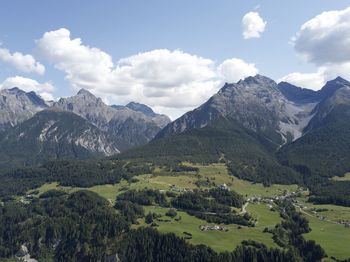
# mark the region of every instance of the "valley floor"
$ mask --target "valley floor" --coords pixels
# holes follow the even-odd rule
[[[332,205],[317,205],[307,202],[307,191],[295,185],[273,185],[269,187],[265,187],[261,184],[248,182],[229,175],[225,164],[204,165],[185,163],[184,164],[199,168],[199,172],[181,172],[174,174],[158,168],[151,174],[137,176],[133,182],[122,181],[114,185],[99,185],[87,189],[96,193],[109,200],[112,205],[119,194],[131,189],[154,189],[164,191],[172,191],[176,193],[188,191],[195,189],[201,189],[225,186],[245,196],[248,201],[242,210],[236,212],[248,212],[256,221],[255,227],[246,227],[233,224],[227,225],[219,225],[226,230],[201,230],[201,226],[215,226],[215,224],[209,223],[181,211],[177,210],[177,217],[170,218],[164,214],[170,209],[157,206],[145,206],[145,213],[154,212],[162,215],[157,221],[157,229],[162,232],[172,232],[194,244],[205,244],[218,251],[232,251],[241,241],[250,239],[261,242],[270,247],[278,247],[272,238],[272,234],[264,232],[264,228],[272,228],[281,221],[279,213],[274,210],[274,200],[286,196],[294,195],[295,206],[306,216],[309,221],[312,232],[305,234],[305,238],[314,240],[324,248],[329,257],[334,257],[338,259],[345,259],[350,257],[350,250],[347,246],[350,242],[350,227],[346,227],[346,222],[350,222],[350,208]],[[35,190],[28,192],[29,196],[32,192],[40,194],[51,189],[58,189],[71,193],[83,188],[62,187],[56,183],[46,184]],[[139,219],[139,224],[133,227],[148,226],[143,219]],[[20,201],[26,201],[24,196]]]

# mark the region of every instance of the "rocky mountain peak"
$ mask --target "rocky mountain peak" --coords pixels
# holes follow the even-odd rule
[[[338,76],[338,77],[332,80],[328,81],[327,82],[322,88],[322,89],[318,91],[319,95],[322,101],[323,100],[327,99],[330,97],[338,90],[344,87],[348,87],[350,86],[350,82]]]
[[[76,99],[83,100],[88,102],[95,103],[101,105],[103,104],[102,99],[98,97],[97,97],[89,91],[85,89],[80,89],[76,95],[72,97],[75,97]]]
[[[8,90],[8,92],[15,93],[15,94],[18,93],[25,93],[25,92],[17,87],[14,87],[6,90]]]
[[[343,83],[347,85],[350,85],[350,82],[343,78],[339,76],[337,77],[332,81],[334,81],[339,83]]]
[[[346,86],[350,86],[350,82],[342,78],[343,77],[338,76],[338,77],[332,80],[327,81],[325,85],[321,90],[336,90],[342,87]]]
[[[36,112],[40,111],[48,107],[45,101],[38,95],[34,92],[26,92],[17,87],[12,88],[0,90],[0,130],[4,129],[8,127],[14,126],[28,119],[33,116]]]
[[[238,122],[245,128],[252,130],[278,146],[295,139],[301,136],[302,130],[309,120],[309,115],[315,104],[310,104],[299,106],[287,99],[278,88],[277,83],[273,80],[267,77],[260,75],[248,77],[234,84],[225,84],[221,90],[200,107],[188,113],[171,123],[156,136],[161,137],[167,136],[173,133],[178,133],[195,128],[201,128],[220,118],[228,118]]]
[[[155,112],[151,108],[146,105],[140,103],[134,102],[130,102],[125,106],[135,111],[140,112],[141,112],[146,115],[154,117],[155,116],[156,116]]]
[[[254,76],[251,76],[247,77],[243,80],[241,80],[237,83],[240,84],[251,86],[253,85],[266,86],[274,87],[278,84],[275,81],[265,76],[258,74]]]
[[[83,88],[81,89],[77,92],[78,97],[79,96],[84,96],[91,97],[95,97],[91,92]]]

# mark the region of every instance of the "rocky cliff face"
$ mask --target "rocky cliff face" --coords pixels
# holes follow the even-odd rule
[[[53,104],[53,108],[72,112],[82,117],[100,129],[107,132],[112,135],[119,144],[119,148],[122,150],[135,146],[144,144],[151,140],[161,129],[166,124],[170,121],[166,116],[154,114],[150,115],[149,110],[145,113],[140,110],[135,110],[126,106],[118,106],[112,107],[103,103],[101,99],[96,97],[86,90],[82,89],[74,96],[67,98],[62,98],[57,102]]]
[[[15,87],[16,88],[0,90],[0,131],[10,127],[12,127],[32,117],[36,113],[48,107],[48,106],[44,100],[33,92],[25,92]]]
[[[151,108],[146,105],[134,102],[131,102],[127,104],[126,107],[129,108],[134,111],[139,112],[140,112],[151,118],[154,123],[161,128],[164,128],[167,124],[171,122],[170,118],[167,116],[163,114],[156,114]]]
[[[200,107],[188,113],[166,126],[157,136],[158,138],[170,135],[174,133],[179,133],[192,128],[202,128],[212,121],[221,117],[228,117],[237,121],[247,128],[262,135],[269,140],[274,142],[278,146],[295,139],[301,136],[304,128],[311,118],[310,114],[316,103],[298,104],[289,100],[283,95],[274,81],[261,75],[253,77],[249,77],[234,84],[227,84],[216,94]]]
[[[53,110],[45,110],[36,114],[31,118],[13,128],[8,130],[3,133],[0,139],[0,154],[1,158],[0,163],[0,167],[24,166],[44,163],[49,160],[66,158],[83,159],[95,156],[107,156],[115,154],[119,152],[115,140],[107,133],[102,131],[79,116],[70,112]]]
[[[154,113],[152,109],[142,104],[131,103],[127,106],[119,106],[114,108],[103,103],[103,101],[84,89],[80,90],[75,96],[61,99],[57,102],[46,102],[33,92],[25,92],[17,88],[0,91],[0,159],[0,166],[5,167],[23,166],[42,163],[47,160],[65,158],[75,158],[79,159],[98,156],[109,156],[131,147],[145,144],[149,141],[170,121],[168,117]]]
[[[320,90],[318,92],[320,96],[320,101],[317,105],[312,112],[314,116],[308,124],[304,131],[305,133],[322,125],[324,119],[336,108],[342,105],[350,106],[350,82],[340,77],[335,79],[327,82],[325,86]]]

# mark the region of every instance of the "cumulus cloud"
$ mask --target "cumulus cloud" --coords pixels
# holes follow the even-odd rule
[[[45,67],[41,63],[37,62],[33,56],[28,54],[23,54],[19,52],[15,52],[11,54],[11,53],[8,49],[4,48],[0,48],[0,60],[11,65],[21,72],[30,73],[36,73],[42,75],[45,73]]]
[[[245,39],[256,38],[260,38],[261,34],[265,31],[265,29],[267,22],[263,20],[260,16],[258,12],[250,12],[246,14],[245,14],[243,18],[242,17],[243,34],[243,38]]]
[[[318,90],[329,80],[336,78],[337,75],[350,80],[350,7],[343,10],[331,11],[324,12],[305,22],[300,29],[292,39],[295,50],[304,60],[317,66],[316,72],[312,73],[305,73],[295,72],[285,76],[280,79],[297,85]]]
[[[51,93],[55,90],[54,86],[51,83],[47,82],[43,83],[39,83],[38,81],[32,79],[19,76],[14,76],[16,77],[10,77],[4,80],[3,83],[0,83],[0,89],[7,89],[15,87],[17,87],[27,92],[33,91],[37,93],[41,96],[46,100],[53,100],[53,97]]]
[[[303,73],[297,72],[291,73],[283,77],[278,80],[279,82],[284,81],[300,87],[308,88],[309,89],[318,90],[324,85],[325,81],[324,71],[322,70],[317,71],[319,72],[313,73]]]
[[[66,78],[74,89],[85,88],[100,96],[108,103],[124,104],[131,101],[136,101],[152,106],[156,111],[166,113],[174,118],[206,101],[209,97],[219,89],[224,81],[238,80],[243,77],[255,73],[254,64],[246,64],[243,60],[235,59],[225,61],[221,66],[217,67],[212,60],[176,50],[159,49],[141,53],[114,62],[111,56],[100,49],[83,44],[81,38],[72,38],[69,29],[62,28],[55,31],[46,32],[37,42],[38,52],[58,69],[65,72]]]
[[[296,51],[302,55],[306,60],[319,65],[323,65],[329,63],[338,63],[350,61],[350,7],[343,10],[323,12],[302,25],[299,31],[292,40]]]
[[[224,78],[226,82],[233,83],[238,81],[248,76],[253,76],[257,74],[258,73],[258,69],[256,68],[255,64],[251,63],[246,63],[246,62],[242,60],[237,58],[232,58],[234,59],[228,59],[223,62],[218,68],[220,73],[221,73]]]

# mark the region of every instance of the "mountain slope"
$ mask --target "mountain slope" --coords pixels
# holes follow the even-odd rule
[[[245,127],[259,134],[274,143],[276,148],[288,142],[299,138],[302,134],[302,130],[307,124],[310,118],[310,113],[316,104],[310,103],[300,105],[288,100],[280,91],[274,81],[261,75],[253,77],[249,77],[234,84],[227,84],[216,94],[209,99],[206,103],[169,124],[157,135],[157,138],[165,137],[175,133],[179,133],[194,128],[200,128],[221,117],[228,117],[235,120]]]
[[[49,110],[45,110],[36,114],[35,116],[11,129],[1,133],[0,144],[0,167],[4,168],[18,167],[41,164],[49,160],[66,158],[81,159],[110,155],[119,152],[114,141],[108,135],[97,128],[84,119],[74,114],[69,112]]]
[[[233,119],[223,118],[219,118],[203,128],[196,128],[166,137],[157,139],[144,146],[131,149],[116,157],[124,159],[133,158],[138,158],[162,164],[169,164],[180,161],[189,161],[203,163],[210,163],[220,161],[227,161],[231,174],[244,179],[267,183],[295,183],[301,181],[301,177],[294,171],[279,164],[273,155],[273,151],[274,145],[269,141],[246,128]]]
[[[314,109],[313,112],[314,116],[311,120],[306,127],[304,131],[306,133],[311,130],[317,128],[322,125],[324,118],[337,106],[342,104],[346,105],[350,105],[350,82],[349,82],[339,77],[331,81],[328,81],[324,87],[318,92],[322,95],[322,99]]]
[[[146,105],[134,102],[131,102],[124,106],[134,111],[143,113],[144,114],[147,116],[151,117],[154,122],[161,128],[164,128],[167,124],[171,122],[170,118],[167,116],[163,114],[157,114],[153,111],[154,110]]]
[[[25,92],[15,87],[16,88],[0,90],[0,131],[10,127],[12,127],[28,119],[33,116],[36,112],[40,111],[48,107],[48,106],[44,100],[33,92]]]
[[[349,86],[350,83],[346,80],[340,77],[338,77],[335,79],[327,82],[320,90],[316,91],[305,88],[298,87],[286,82],[280,82],[277,86],[280,92],[289,100],[298,104],[313,103],[317,102],[318,103],[330,97],[339,89],[345,86]]]
[[[168,156],[169,147],[185,146],[187,138],[190,155],[202,154],[201,150],[217,157],[218,152],[231,152],[226,157],[230,161],[231,169],[236,171],[241,177],[256,181],[271,181],[271,175],[266,175],[266,169],[277,175],[274,181],[285,180],[278,171],[277,158],[281,164],[295,169],[302,175],[306,175],[303,180],[322,176],[327,177],[338,175],[342,175],[350,170],[350,83],[340,77],[328,82],[320,91],[313,91],[299,88],[287,83],[276,84],[270,79],[259,75],[254,77],[249,77],[234,84],[226,84],[220,91],[201,106],[171,123],[158,134],[154,143],[159,146],[158,150]],[[210,138],[203,135],[206,131],[216,129],[217,119],[224,119],[235,126],[240,126],[246,133],[232,139],[232,125],[227,125],[226,144],[216,141],[216,135],[217,129],[211,134],[214,138],[212,142],[203,142]],[[241,141],[245,141],[248,133],[260,139],[254,141],[253,146],[248,146],[246,151],[227,149],[247,146]],[[165,144],[156,141],[169,137]],[[242,169],[242,163],[246,163],[246,168]],[[265,153],[255,155],[258,151]],[[183,150],[177,153],[186,154]],[[176,139],[171,137],[178,134]],[[192,140],[197,141],[191,145]],[[157,150],[152,149],[150,153]]]
[[[277,155],[281,163],[293,167],[303,173],[327,177],[331,177],[336,175],[341,176],[350,171],[350,84],[349,86],[338,89],[333,95],[319,104],[317,113],[308,126],[308,130],[304,136],[290,144],[285,146],[280,149]]]
[[[53,107],[72,112],[84,118],[100,129],[107,132],[112,135],[119,144],[118,147],[120,150],[124,150],[133,146],[145,144],[153,138],[160,130],[165,123],[159,124],[157,120],[154,120],[159,116],[151,117],[141,112],[135,111],[127,107],[120,106],[114,107],[109,106],[103,103],[101,99],[96,97],[86,90],[82,89],[74,96],[66,98],[61,98],[58,102],[54,103]]]
[[[320,96],[317,91],[312,90],[305,88],[298,87],[286,82],[280,82],[277,86],[278,89],[288,100],[299,104],[310,103],[318,102],[320,100]]]

